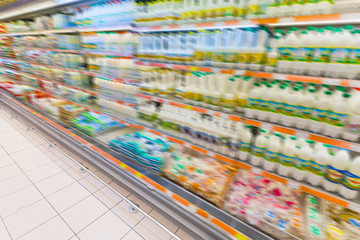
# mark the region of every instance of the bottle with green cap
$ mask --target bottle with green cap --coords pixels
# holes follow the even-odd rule
[[[278,49],[279,49],[279,58],[278,62],[277,69],[278,72],[289,73],[293,66],[294,56],[295,51],[297,50],[298,42],[298,37],[297,37],[295,29],[294,30],[293,28],[288,30],[287,35],[285,36],[281,42],[281,44]]]
[[[265,71],[272,72],[274,72],[277,66],[278,56],[278,48],[280,45],[282,40],[280,36],[275,35],[273,39],[271,39],[270,44],[268,48],[268,52],[265,65]]]
[[[323,96],[320,95],[320,99],[317,101],[317,105],[315,109],[315,114],[313,123],[310,126],[310,130],[317,133],[323,132],[326,126],[328,121],[329,111],[331,111],[331,107],[333,103],[332,95],[332,91],[326,90]]]
[[[280,175],[284,176],[288,176],[291,175],[294,165],[296,162],[297,153],[298,149],[296,147],[296,142],[297,138],[293,136],[290,136],[284,140],[283,149],[282,153],[279,159],[279,166],[277,171]]]
[[[321,185],[324,180],[324,177],[326,172],[326,168],[330,161],[333,156],[329,154],[328,148],[325,144],[321,144],[320,147],[315,148],[314,155],[314,159],[309,162],[309,168],[308,166],[309,173],[307,179],[307,180],[311,185],[316,186]]]
[[[347,120],[349,116],[351,113],[351,104],[350,100],[351,98],[351,94],[347,93],[343,93],[341,97],[334,100],[331,111],[329,112],[329,116],[328,123],[325,129],[325,134],[334,138],[336,138],[340,136],[341,132],[345,130],[344,128]]]
[[[327,36],[323,28],[318,28],[316,32],[312,43],[314,46],[314,54],[312,60],[312,62],[309,67],[309,74],[313,76],[319,76],[324,73],[326,68],[326,64],[329,63],[330,59],[329,60],[330,54],[330,49],[328,45]]]
[[[270,136],[269,143],[263,158],[263,168],[267,171],[274,171],[278,163],[281,156],[283,145],[281,139],[282,135],[278,133],[274,133],[274,134]]]
[[[310,140],[306,140],[304,144],[299,150],[297,160],[295,165],[294,163],[294,168],[292,173],[292,177],[299,181],[305,179],[308,173],[308,170],[310,162],[312,161],[314,157],[312,148],[311,148],[310,144],[314,143]]]
[[[253,148],[252,148],[250,161],[252,165],[258,166],[260,165],[264,156],[265,151],[268,145],[269,137],[267,136],[268,132],[268,131],[264,129],[260,129],[260,133],[257,136],[253,145]]]
[[[239,159],[245,161],[247,161],[250,153],[253,135],[251,131],[252,127],[253,126],[247,125],[241,136],[241,139],[239,147]]]
[[[315,94],[316,90],[313,88],[309,88],[305,94],[304,93],[302,104],[299,105],[299,110],[298,114],[299,118],[297,122],[296,123],[296,127],[302,129],[308,129],[311,124],[313,120],[314,114],[314,108],[316,107],[316,103]]]
[[[245,111],[245,116],[249,118],[254,118],[258,115],[260,104],[258,100],[261,95],[262,91],[260,84],[261,83],[255,82],[253,85],[253,87],[250,92],[248,96],[247,103]]]

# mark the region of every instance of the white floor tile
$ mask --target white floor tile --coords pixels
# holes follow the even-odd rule
[[[28,149],[14,153],[10,155],[13,160],[17,162],[25,160],[36,156],[45,155],[41,150],[34,148],[36,149]]]
[[[25,160],[21,161],[17,163],[22,170],[26,172],[37,168],[44,165],[52,162],[52,160],[46,156],[42,155],[41,156],[37,156],[31,157]]]
[[[56,215],[56,213],[51,206],[46,200],[41,200],[37,202],[16,213],[9,216],[3,219],[13,239],[16,239],[47,221]]]
[[[15,163],[10,165],[9,165],[5,167],[0,168],[0,181],[2,181],[10,177],[16,176],[17,175],[23,172],[21,170]]]
[[[138,233],[133,230],[129,231],[121,240],[143,240],[145,239],[141,237]]]
[[[73,236],[73,237],[68,240],[80,240],[77,236]]]
[[[8,155],[2,155],[2,157],[0,152],[0,168],[3,167],[7,166],[14,163],[13,159]],[[1,153],[1,148],[0,151]]]
[[[75,182],[75,180],[65,172],[61,172],[51,177],[45,179],[37,183],[36,184],[36,185],[40,191],[41,192],[46,196],[48,196],[53,193],[54,193],[63,188]]]
[[[35,202],[40,200],[44,197],[41,194],[34,186],[31,185],[29,186],[4,197],[0,199],[0,214],[3,218],[9,216],[9,215],[14,213],[23,208],[29,206]]]
[[[171,235],[164,230],[158,225],[148,218],[146,216],[142,221],[135,226],[134,230],[146,240],[169,240],[171,237]]]
[[[58,165],[53,162],[51,162],[46,164],[31,170],[27,171],[26,174],[34,184],[44,179],[52,176],[63,171]]]
[[[130,204],[125,201],[122,201],[112,209],[113,212],[131,227],[136,227],[134,226],[140,222],[144,217],[144,215],[143,214],[139,212],[135,213],[130,213],[129,210]]]
[[[43,240],[41,239],[48,240],[66,240],[73,236],[74,234],[73,232],[59,216],[57,216],[44,223],[30,232],[18,239],[21,240]]]
[[[109,208],[112,208],[123,200],[122,198],[113,191],[107,187],[103,187],[93,194],[97,198],[102,202]]]
[[[60,160],[55,162],[58,164],[60,164],[60,167],[64,169],[65,169],[65,171],[75,179],[78,181],[79,180],[89,175],[89,173],[85,171],[86,172],[80,172],[80,168],[79,166],[69,167],[67,164],[66,167],[62,164],[64,163],[60,161]]]
[[[21,152],[20,151],[32,148],[36,148],[35,147],[32,143],[28,142],[29,143],[23,142],[19,142],[15,143],[11,145],[4,146],[4,149],[10,154],[17,152]]]
[[[4,224],[3,223],[3,222],[0,218],[0,239],[3,240],[11,240],[11,239],[8,232],[7,231]]]
[[[89,196],[90,194],[83,186],[76,182],[72,184],[47,197],[48,200],[55,209],[60,213]]]
[[[90,175],[78,181],[82,185],[92,193],[96,192],[97,191],[101,188],[105,186],[105,185],[98,180],[94,177]]]
[[[98,200],[94,196],[90,196],[76,204],[61,214],[63,218],[73,230],[76,233],[80,232],[83,229],[88,225],[98,218],[108,210],[105,205],[104,205]]]
[[[24,174],[20,174],[13,177],[7,179],[0,182],[0,198],[1,198],[17,191],[21,189],[30,185],[32,184]]]
[[[5,148],[4,150],[1,146],[0,149],[0,157],[7,155],[9,154],[5,151]]]
[[[122,238],[130,229],[128,225],[116,216],[113,212],[109,211],[83,230],[76,235],[82,240],[97,240],[101,239],[112,240],[118,240]]]

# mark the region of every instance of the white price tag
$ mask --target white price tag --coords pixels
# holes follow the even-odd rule
[[[360,213],[360,205],[355,203],[350,202],[349,205],[349,209],[350,209],[356,212]]]
[[[188,148],[190,147],[190,144],[186,142],[185,142],[184,146]]]
[[[294,189],[298,190],[300,188],[300,184],[296,182],[292,181],[289,181],[288,184],[288,186]]]
[[[196,213],[197,211],[197,207],[196,207],[192,204],[191,203],[188,207],[188,210],[193,213]]]
[[[261,126],[261,128],[268,130],[270,130],[272,126],[271,124],[267,123],[262,123]]]
[[[308,139],[309,138],[309,134],[305,132],[303,132],[297,131],[296,133],[296,137],[301,138]]]
[[[277,80],[287,80],[287,79],[286,75],[282,74],[273,74],[273,78]]]
[[[220,27],[225,25],[224,22],[216,22],[215,25],[216,26]]]
[[[218,68],[212,68],[212,72],[217,74],[220,73],[220,69]]]
[[[241,20],[240,23],[240,25],[253,25],[254,23],[250,20]]]
[[[322,80],[323,84],[332,85],[339,85],[340,83],[340,79],[339,79],[323,78]]]
[[[356,152],[360,152],[360,145],[356,144],[351,144],[351,150]]]
[[[220,116],[223,118],[228,119],[229,117],[229,115],[225,113],[221,113]]]
[[[214,157],[215,153],[214,152],[210,152],[209,150],[208,154],[210,157]]]
[[[255,167],[251,170],[255,173],[258,174],[262,174],[262,170],[258,168],[255,168]]]
[[[290,23],[294,21],[294,18],[290,17],[284,17],[286,18],[281,18],[279,19],[279,23]]]
[[[350,86],[355,88],[359,88],[360,86],[360,80],[354,80],[350,82]]]
[[[235,71],[236,75],[241,75],[245,74],[245,70],[237,70]]]
[[[163,99],[164,103],[165,104],[169,104],[169,100]]]
[[[171,197],[173,194],[171,191],[167,190],[166,191],[165,193],[166,195]]]
[[[213,116],[215,112],[212,110],[208,110],[208,114],[212,116],[212,114]]]

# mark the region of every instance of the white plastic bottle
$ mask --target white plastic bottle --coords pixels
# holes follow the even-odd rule
[[[308,172],[309,163],[313,160],[314,155],[313,154],[312,147],[311,149],[310,144],[313,142],[309,140],[306,140],[306,144],[304,144],[301,148],[298,153],[297,163],[295,165],[295,169],[293,169],[292,176],[292,177],[298,181],[300,181],[304,179],[307,176]]]
[[[296,140],[297,138],[291,135],[289,139],[288,137],[284,142],[284,144],[282,154],[279,160],[280,165],[279,165],[278,169],[278,173],[283,176],[287,176],[291,174],[295,163],[296,161],[296,151],[297,153],[296,144]]]
[[[296,124],[297,128],[303,129],[307,129],[311,125],[314,113],[314,108],[316,105],[315,94],[316,90],[312,88],[309,88],[308,91],[304,95],[302,103],[299,107],[299,114],[300,118]]]
[[[341,187],[339,192],[344,198],[349,199],[354,199],[358,196],[360,188],[360,156],[357,156],[349,166],[349,170],[345,172]]]
[[[311,185],[317,186],[322,184],[325,176],[326,168],[330,161],[333,156],[329,154],[327,147],[323,146],[316,148],[314,154],[314,158],[311,162],[310,160],[309,168],[309,172],[307,180]]]
[[[266,151],[264,155],[263,162],[263,168],[267,171],[274,171],[276,166],[279,161],[279,158],[282,151],[282,147],[281,138],[282,137],[279,133],[275,133],[270,137],[268,146]]]
[[[331,192],[338,191],[340,184],[341,183],[344,176],[345,171],[348,170],[350,159],[350,155],[347,151],[343,150],[339,150],[328,164],[325,176],[325,181],[323,182],[323,186],[326,190]]]
[[[264,156],[268,143],[267,131],[264,129],[260,129],[260,133],[256,138],[254,143],[253,146],[251,154],[251,161],[250,159],[251,164],[256,165],[254,166],[259,166]]]
[[[320,94],[320,98],[318,102],[317,100],[317,106],[315,110],[315,116],[314,120],[310,126],[310,130],[316,132],[316,133],[323,132],[324,129],[327,124],[327,117],[332,104],[333,104],[333,99],[331,98],[332,92],[328,90],[324,91],[325,95],[321,96]]]
[[[247,161],[249,156],[252,139],[253,136],[251,132],[252,126],[246,126],[245,130],[242,132],[241,137],[241,142],[239,148],[239,159],[243,161]]]
[[[257,82],[253,84],[253,87],[249,94],[247,102],[247,105],[245,109],[245,116],[249,118],[253,118],[257,117],[258,110],[259,108],[259,104],[258,99],[262,92],[261,91],[260,83],[257,83]]]

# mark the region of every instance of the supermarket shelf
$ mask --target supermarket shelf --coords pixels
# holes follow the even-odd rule
[[[117,82],[126,83],[136,83],[136,81],[122,78],[118,77],[111,76],[99,73],[96,73],[88,71],[82,70],[78,70],[70,68],[58,67],[58,66],[42,64],[28,61],[20,60],[15,58],[1,57],[0,55],[0,59],[4,59],[13,61],[18,62],[26,63],[38,66],[41,66],[50,68],[54,68],[59,69],[65,71],[75,72],[86,75],[90,76],[97,77],[110,80]]]
[[[170,64],[153,62],[143,61],[136,61],[135,63],[139,65],[157,67],[162,68],[166,68],[178,70],[195,71],[209,72],[218,73],[238,75],[248,76],[255,77],[264,78],[281,80],[285,80],[310,83],[323,84],[351,87],[360,87],[360,80],[341,79],[335,78],[316,77],[310,76],[300,75],[286,74],[276,73],[272,73],[260,71],[243,70],[220,68],[212,67],[192,66],[186,65]]]
[[[359,11],[354,13],[341,13],[333,14],[317,15],[305,16],[283,17],[272,18],[256,19],[250,19],[227,21],[211,22],[188,24],[163,25],[155,26],[141,27],[137,27],[133,30],[143,32],[170,31],[194,30],[205,29],[234,28],[254,26],[260,25],[279,26],[307,25],[334,24],[353,24],[360,23],[360,15]]]
[[[254,236],[254,239],[272,239],[259,231],[244,223],[218,208],[168,180],[153,174],[138,165],[136,166],[129,166],[134,165],[122,159],[116,158],[103,150],[100,147],[81,137],[57,123],[49,119],[28,107],[4,93],[0,92],[2,96],[13,102],[54,127],[58,129],[63,133],[71,137],[82,145],[88,148],[106,158],[111,162],[125,171],[133,177],[143,182],[148,188],[153,189],[167,198],[179,205],[187,211],[193,214],[202,220],[209,224],[219,228],[224,231],[235,239],[244,240],[251,239],[233,227],[234,225],[238,228],[244,229],[249,236]],[[201,205],[204,209],[197,206]],[[225,219],[228,223],[224,222]],[[231,221],[231,226],[229,225]]]
[[[306,183],[304,183],[269,172],[263,170],[257,167],[251,165],[242,161],[236,160],[228,157],[203,148],[180,139],[174,137],[144,125],[136,123],[130,120],[125,118],[115,117],[108,114],[101,113],[98,111],[86,106],[72,102],[61,97],[58,98],[62,99],[67,102],[94,112],[105,115],[118,122],[132,128],[136,129],[140,129],[144,130],[178,144],[193,150],[207,155],[215,158],[221,161],[246,170],[256,173],[287,185],[291,187],[299,190],[316,196],[344,207],[349,208],[360,213],[360,202],[359,198],[354,201],[350,201],[343,198],[341,196],[329,193],[318,187],[311,186]],[[273,129],[278,132],[282,127],[277,127]],[[45,93],[58,97],[58,96],[54,94],[50,94],[42,90]],[[308,138],[317,141],[319,141],[319,139]],[[355,150],[359,151],[359,148],[351,150]]]
[[[31,35],[44,35],[62,33],[71,33],[88,32],[109,31],[121,31],[132,30],[133,28],[129,25],[124,25],[124,26],[104,27],[83,27],[79,28],[77,27],[75,28],[61,29],[43,30],[35,31],[21,32],[5,33],[0,34],[0,36],[10,36]]]
[[[213,116],[220,117],[234,121],[242,122],[248,125],[259,127],[270,130],[307,139],[315,141],[350,150],[360,153],[360,144],[332,138],[316,134],[311,133],[307,131],[300,130],[286,127],[271,123],[250,119],[240,116],[212,110],[179,102],[162,98],[152,96],[143,94],[137,94],[137,97],[162,103],[170,104],[170,105],[194,111],[201,113],[208,114]]]
[[[75,50],[64,49],[52,48],[46,48],[26,47],[14,47],[4,46],[9,48],[18,49],[33,50],[46,51],[61,52],[66,53],[70,53],[88,55],[108,56],[127,58],[133,58],[134,56],[129,54],[129,55],[124,54],[115,52],[105,51],[99,51]]]
[[[111,101],[131,107],[135,107],[137,106],[133,104],[128,102],[119,100],[106,95],[101,92],[97,92],[93,90],[88,90],[81,87],[78,87],[66,84],[56,81],[43,78],[27,73],[24,73],[20,71],[5,67],[4,67],[0,65],[0,69],[2,68],[8,70],[24,75],[28,75],[38,80],[44,81],[51,82],[55,84],[63,86],[83,92],[89,94],[93,96],[99,96],[108,100]],[[18,81],[17,80],[10,78],[6,76],[2,75],[2,76],[14,81]]]

